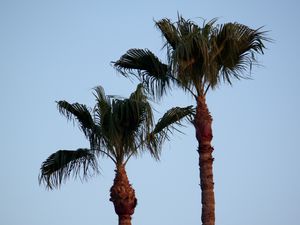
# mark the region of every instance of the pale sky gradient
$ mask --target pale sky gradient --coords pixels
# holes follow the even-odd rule
[[[1,104],[0,129],[1,144],[0,171],[0,225],[112,225],[117,224],[117,217],[109,198],[109,189],[113,182],[114,170],[113,164],[107,159],[101,160],[101,175],[84,182],[69,180],[60,190],[48,191],[38,185],[38,176],[41,162],[58,149],[75,149],[89,145],[77,127],[61,116],[56,108],[55,100],[77,101],[93,107],[92,87],[102,85],[108,94],[115,94],[127,97],[134,89],[136,84],[120,76],[109,63],[116,60],[129,48],[148,48],[164,58],[161,35],[152,21],[167,17],[175,20],[178,11],[186,18],[201,22],[200,17],[209,20],[218,16],[220,23],[237,21],[253,28],[265,26],[274,42],[267,44],[266,54],[258,59],[262,66],[252,70],[253,79],[234,83],[233,87],[223,86],[207,95],[208,104],[214,119],[214,171],[216,203],[216,225],[300,225],[300,163],[299,142],[300,138],[299,65],[299,40],[300,2],[295,0],[277,1],[255,0],[251,1],[231,0],[225,1],[165,0],[140,1],[52,0],[0,0],[0,100]],[[160,163],[152,160],[148,154],[130,161],[127,168],[129,178],[135,189],[139,203],[132,220],[133,225],[200,225],[200,195],[197,147],[193,127],[189,125],[183,130],[185,135],[176,133],[170,142],[165,144]],[[155,107],[160,113],[172,106],[194,104],[193,99],[180,91],[175,91]]]

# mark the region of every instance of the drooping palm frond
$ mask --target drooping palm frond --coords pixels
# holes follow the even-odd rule
[[[160,152],[162,143],[166,140],[164,139],[169,139],[169,135],[173,133],[173,129],[181,133],[181,131],[175,127],[178,126],[183,126],[183,120],[190,121],[190,123],[193,119],[195,114],[195,108],[192,106],[188,106],[186,107],[174,107],[168,110],[158,121],[151,133],[149,133],[147,141],[148,141],[148,147],[153,155],[154,155],[157,159]]]
[[[83,179],[85,179],[92,175],[93,172],[98,174],[98,167],[96,159],[94,152],[88,149],[78,149],[74,151],[72,150],[60,150],[54,153],[47,158],[42,164],[40,171],[39,182],[45,184],[47,188],[51,189],[60,187],[62,183],[72,176],[75,177],[79,176]]]
[[[129,49],[118,61],[114,62],[113,62],[115,67],[124,75],[126,75],[132,71],[133,70],[139,70],[144,71],[145,75],[148,75],[156,77],[160,77],[161,79],[165,79],[168,69],[167,65],[163,64],[150,50],[146,49]]]
[[[232,79],[250,78],[248,77],[250,76],[244,73],[249,68],[251,73],[252,64],[253,65],[257,63],[257,54],[264,54],[265,44],[263,43],[270,40],[266,35],[267,32],[261,30],[261,28],[255,30],[248,27],[242,24],[236,23],[227,23],[222,25],[221,25],[212,33],[211,44],[213,49],[211,53],[211,61],[215,61],[214,62],[219,71],[218,76],[218,81],[223,81],[232,84]]]
[[[175,50],[178,44],[180,36],[179,38],[178,34],[177,29],[170,19],[166,18],[160,20],[155,22],[156,27],[161,31],[163,36],[166,40],[164,47],[168,47],[169,46],[174,50]],[[170,50],[172,49],[167,49]]]
[[[180,126],[182,125],[182,120],[185,119],[189,121],[192,121],[195,114],[195,108],[192,106],[189,106],[185,107],[174,107],[168,110],[159,120],[155,126],[153,132],[152,130],[152,134],[156,134],[161,132],[162,131],[168,132],[172,132],[172,130],[177,130],[175,126],[175,125]]]
[[[165,64],[160,61],[150,50],[146,49],[129,49],[117,62],[113,62],[115,67],[119,72],[125,76],[132,75],[138,78],[144,85],[144,86],[151,95],[158,98],[162,96],[170,86],[171,82],[175,82],[169,74],[169,67]]]
[[[92,129],[94,129],[95,125],[90,111],[86,106],[82,104],[76,103],[71,104],[66,101],[59,101],[58,100],[57,105],[59,111],[62,115],[66,116],[67,119],[72,120],[70,119],[77,120],[80,128],[86,136],[88,138],[90,134]]]

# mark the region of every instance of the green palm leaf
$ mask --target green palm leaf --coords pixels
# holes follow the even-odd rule
[[[189,106],[185,107],[174,107],[168,110],[158,121],[153,130],[148,136],[147,143],[151,153],[157,160],[160,153],[162,143],[167,139],[169,140],[169,134],[172,134],[174,129],[175,130],[181,133],[183,133],[181,131],[176,128],[176,126],[181,126],[183,125],[183,121],[186,120],[191,122],[193,119],[195,114],[195,110],[193,106]]]
[[[99,113],[99,119],[101,120],[103,120],[103,118],[101,119],[101,115],[104,115],[111,110],[111,104],[110,100],[105,94],[103,87],[99,86],[98,86],[94,88],[94,92],[93,94],[96,99],[96,104],[94,108],[94,113],[95,111],[98,115]]]
[[[178,34],[177,29],[174,25],[170,20],[166,18],[155,22],[156,27],[162,32],[162,34],[166,40],[165,48],[167,45],[167,47],[169,46],[174,50],[175,50],[179,41],[179,37]]]
[[[95,124],[97,125],[98,131],[96,132],[98,139],[98,144],[104,146],[106,150],[107,149],[111,149],[110,141],[109,140],[112,135],[112,129],[113,131],[112,122],[113,124],[112,119],[111,113],[112,109],[111,103],[111,99],[105,95],[105,93],[103,87],[99,86],[98,86],[94,88],[94,92],[93,94],[96,99],[96,103],[93,110]]]
[[[271,41],[266,36],[266,32],[262,31],[261,32],[261,28],[255,30],[248,27],[244,25],[237,23],[227,23],[220,26],[212,35],[212,42],[215,48],[214,49],[212,60],[216,60],[216,62],[220,71],[218,79],[232,84],[231,78],[239,79],[244,78],[249,78],[249,76],[242,74],[250,67],[250,72],[253,64],[257,63],[256,55],[255,53],[263,54],[265,46],[263,41]]]
[[[39,177],[39,182],[45,184],[48,189],[57,188],[67,179],[71,176],[75,177],[79,176],[84,179],[88,178],[92,173],[90,172],[94,172],[99,173],[96,159],[93,151],[86,149],[77,149],[76,151],[68,150],[60,150],[55,153],[51,155],[42,163],[40,176]]]
[[[130,96],[129,100],[133,101],[136,104],[141,104],[140,107],[142,109],[142,113],[141,116],[144,121],[145,119],[145,128],[146,126],[149,130],[153,125],[153,119],[152,108],[148,100],[148,96],[146,94],[144,90],[144,86],[141,84],[139,84],[136,89]],[[147,131],[148,133],[148,130]]]
[[[73,119],[78,121],[81,129],[85,135],[89,138],[91,132],[95,127],[94,121],[90,111],[86,106],[82,104],[76,103],[71,104],[66,101],[58,101],[57,104],[58,109],[60,113],[70,120]]]
[[[129,49],[117,62],[113,62],[115,67],[119,72],[125,76],[132,75],[138,78],[142,82],[149,93],[154,96],[159,97],[163,95],[170,86],[172,80],[169,74],[169,70],[168,66],[160,61],[152,52],[147,49]],[[135,70],[138,73],[134,73]]]
[[[175,128],[175,124],[181,126],[182,124],[182,120],[185,119],[189,121],[192,121],[195,114],[195,110],[193,106],[189,106],[185,107],[174,107],[170,109],[160,118],[158,122],[155,126],[153,132],[152,130],[152,134],[157,134],[163,131],[165,132],[163,133],[172,132],[173,129],[178,131],[179,130]]]

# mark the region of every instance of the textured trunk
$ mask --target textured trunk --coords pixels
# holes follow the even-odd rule
[[[200,180],[201,184],[202,196],[201,200],[202,204],[202,214],[201,219],[203,225],[215,225],[215,202],[214,193],[213,170],[213,156],[212,158],[213,147],[211,146],[212,134],[212,118],[206,105],[205,96],[199,96],[197,100],[197,107],[195,119],[194,124],[196,132],[196,137],[198,141],[199,146],[198,148],[199,158]]]
[[[129,183],[127,175],[125,170],[125,166],[123,165],[117,165],[115,172],[117,172],[116,173],[113,185],[110,190],[110,201],[112,201],[114,205],[115,211],[119,218],[119,225],[131,225],[131,216],[134,212],[134,210],[137,204],[137,200],[135,197],[135,192],[134,190]]]

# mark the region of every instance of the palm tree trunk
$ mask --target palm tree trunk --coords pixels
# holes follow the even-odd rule
[[[214,160],[212,156],[213,148],[211,145],[212,136],[212,118],[207,107],[205,97],[204,95],[198,97],[197,102],[197,106],[195,119],[194,124],[196,132],[196,136],[199,145],[198,149],[199,157],[199,162],[200,178],[202,194],[201,198],[202,208],[202,214],[201,219],[203,225],[215,225],[215,200],[214,193],[213,170],[213,160]]]
[[[131,216],[134,212],[134,210],[137,204],[137,200],[135,196],[135,192],[134,190],[129,183],[125,168],[126,167],[122,164],[117,166],[115,171],[116,173],[113,185],[110,190],[110,201],[112,201],[114,205],[115,211],[119,218],[119,225],[131,225]]]

